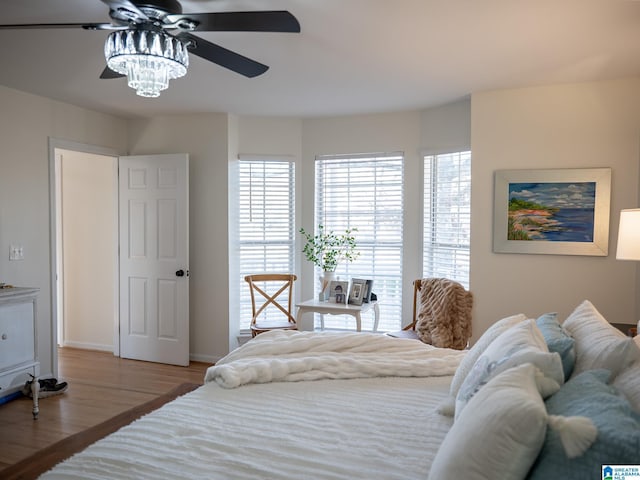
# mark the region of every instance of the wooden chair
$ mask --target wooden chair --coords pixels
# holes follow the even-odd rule
[[[414,288],[413,297],[413,308],[412,321],[409,325],[405,326],[402,330],[393,332],[387,332],[386,334],[390,336],[398,338],[402,338],[419,339],[416,331],[417,309],[418,302],[420,289],[422,284],[421,279],[416,279],[413,283]]]
[[[294,274],[255,274],[245,276],[245,280],[249,285],[252,307],[251,333],[253,338],[260,333],[276,329],[297,330],[296,320],[292,313],[293,291],[293,283],[298,277]],[[282,294],[287,296],[286,302],[277,300]]]
[[[393,337],[412,338],[441,347],[460,349],[466,348],[471,335],[471,308],[473,300],[473,295],[457,282],[444,278],[429,278],[414,280],[413,316],[412,323],[406,326],[402,331],[389,333]]]

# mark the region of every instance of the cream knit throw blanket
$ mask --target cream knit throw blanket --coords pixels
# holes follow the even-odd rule
[[[460,283],[444,278],[429,278],[421,280],[421,285],[416,323],[416,331],[419,337],[423,342],[437,347],[452,348],[461,350],[465,348],[472,333],[471,326],[472,294],[466,290]]]
[[[204,383],[214,381],[226,389],[248,384],[276,382],[385,377],[424,377],[453,375],[465,353],[451,349],[440,349],[418,342],[367,332],[325,332],[274,330],[259,335],[230,353],[207,370]]]

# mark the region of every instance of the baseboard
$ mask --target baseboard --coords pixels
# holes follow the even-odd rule
[[[102,351],[112,353],[114,349],[112,345],[105,345],[79,342],[67,341],[61,346],[66,347],[75,348],[87,350]],[[190,361],[214,364],[223,357],[213,355],[195,354],[191,353],[189,356]]]
[[[189,356],[190,361],[205,363],[212,364],[212,365],[222,358],[222,357],[210,355],[196,354],[191,353]]]
[[[190,353],[190,357],[189,357],[191,361],[207,363],[214,364],[222,358],[222,356],[209,355],[199,354]],[[248,342],[252,337],[250,333],[244,333],[237,336],[236,339],[238,343],[238,346],[241,346]]]
[[[62,347],[68,347],[81,349],[88,350],[102,351],[106,352],[113,353],[114,349],[113,345],[96,344],[92,343],[81,342],[69,341],[65,341]]]

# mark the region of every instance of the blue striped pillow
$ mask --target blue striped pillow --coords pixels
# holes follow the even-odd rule
[[[537,318],[536,323],[544,337],[550,352],[556,352],[560,354],[562,362],[565,381],[569,379],[574,368],[576,359],[575,341],[565,329],[558,322],[556,313],[547,313]]]

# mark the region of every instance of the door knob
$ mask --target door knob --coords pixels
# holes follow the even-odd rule
[[[181,277],[183,277],[185,274],[184,270],[181,269],[175,272],[176,276]]]

